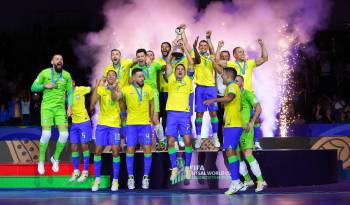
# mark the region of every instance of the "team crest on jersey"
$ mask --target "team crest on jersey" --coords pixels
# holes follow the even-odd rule
[[[148,97],[148,93],[146,92],[142,95],[146,97],[147,95]]]
[[[77,101],[78,100],[80,99],[80,95],[78,93],[76,96]]]

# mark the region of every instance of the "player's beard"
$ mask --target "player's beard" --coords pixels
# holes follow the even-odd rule
[[[165,59],[166,56],[167,58],[169,54],[169,51],[162,51],[162,55]]]
[[[57,65],[53,65],[54,68],[56,72],[60,73],[61,71],[62,73],[62,69],[63,65],[61,65],[58,67]]]
[[[142,88],[144,86],[144,82],[139,82],[141,83],[137,82],[136,82],[138,86]]]

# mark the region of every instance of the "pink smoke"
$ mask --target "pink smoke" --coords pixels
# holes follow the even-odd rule
[[[231,51],[236,45],[248,49],[248,55],[260,53],[260,49],[256,39],[261,37],[266,44],[269,54],[269,61],[255,70],[254,75],[254,86],[258,98],[262,105],[263,131],[265,137],[272,137],[276,126],[276,115],[280,108],[281,89],[279,73],[285,71],[282,69],[291,69],[281,67],[281,46],[289,47],[292,42],[306,43],[312,39],[314,33],[325,26],[329,11],[330,5],[327,0],[298,0],[288,1],[282,0],[278,1],[258,0],[233,0],[233,5],[228,2],[224,3],[218,2],[211,3],[201,14],[197,14],[197,9],[192,1],[180,0],[153,0],[115,1],[111,0],[105,4],[103,12],[106,18],[106,25],[100,32],[86,34],[85,44],[77,48],[83,62],[88,53],[96,63],[90,81],[102,75],[103,67],[110,63],[110,49],[115,48],[121,49],[123,57],[132,58],[136,49],[141,47],[154,50],[156,55],[160,56],[160,44],[164,41],[171,41],[175,38],[174,28],[183,22],[188,26],[187,32],[190,42],[198,35],[203,39],[207,30],[213,30],[213,41],[215,48],[219,40],[224,40],[226,45],[223,49]],[[288,26],[288,32],[279,32],[280,28]],[[294,40],[285,42],[286,37]]]

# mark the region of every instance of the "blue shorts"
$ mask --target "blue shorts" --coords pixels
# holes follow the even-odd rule
[[[208,106],[203,104],[204,101],[209,99],[216,98],[217,98],[217,90],[215,86],[203,86],[197,85],[195,91],[195,112],[204,112],[208,110],[211,111],[217,111],[218,109],[217,103],[216,102]]]
[[[142,145],[151,145],[152,143],[152,130],[151,125],[127,125],[125,130],[126,136],[126,145],[129,146],[136,146],[139,141],[140,141]]]
[[[80,123],[72,123],[70,130],[69,136],[71,145],[72,144],[81,144],[79,143],[85,144],[91,141],[92,137],[92,129],[91,122],[89,119],[88,121]]]
[[[261,127],[254,127],[254,139],[258,139],[262,137],[262,132]]]
[[[173,137],[177,138],[178,134],[182,135],[182,136],[191,134],[191,120],[189,115],[188,112],[172,111],[168,111],[167,114],[167,121],[166,126],[165,135],[169,137]]]
[[[95,135],[96,139],[96,145],[102,146],[115,145],[120,145],[120,141],[121,129],[119,128],[102,125],[99,125],[99,123],[96,127],[96,131]]]
[[[193,107],[194,97],[194,93],[191,93],[189,97],[189,101],[190,105],[189,104],[190,108],[190,113],[189,111],[190,118],[193,114]]]
[[[240,139],[241,133],[242,135],[243,128],[239,127],[224,127],[223,134],[223,149],[237,149]]]

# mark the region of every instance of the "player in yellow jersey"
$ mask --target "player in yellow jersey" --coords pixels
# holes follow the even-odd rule
[[[100,107],[100,112],[98,118],[95,136],[96,138],[95,144],[96,144],[94,160],[95,175],[96,177],[95,181],[92,187],[92,191],[98,191],[100,182],[101,158],[101,154],[105,146],[111,146],[112,150],[113,160],[113,179],[111,189],[113,191],[117,191],[119,186],[118,179],[119,175],[120,163],[120,158],[119,154],[120,146],[121,125],[120,110],[120,104],[122,99],[122,95],[121,90],[117,83],[117,74],[115,70],[111,70],[107,72],[107,76],[106,78],[107,82],[106,86],[104,80],[99,80],[97,83],[97,88],[93,91],[91,101],[91,108],[94,108],[98,100]]]
[[[167,120],[166,135],[168,138],[168,151],[171,162],[172,168],[172,173],[170,179],[171,181],[175,180],[178,174],[178,171],[176,159],[176,153],[175,142],[179,134],[183,136],[185,147],[185,175],[186,179],[190,179],[191,176],[190,167],[192,155],[191,132],[191,118],[192,114],[191,103],[194,101],[191,101],[191,96],[193,96],[193,83],[192,81],[194,73],[193,68],[193,62],[191,58],[189,58],[189,65],[187,69],[187,76],[186,73],[186,69],[184,65],[180,64],[175,67],[175,72],[172,72],[172,66],[169,59],[167,62],[167,67],[168,91],[169,97],[166,105],[167,115],[168,115]],[[186,48],[184,48],[185,54],[189,56],[189,54]]]
[[[232,182],[230,188],[224,194],[230,195],[237,192],[243,188],[244,188],[243,184],[239,181],[239,159],[235,150],[237,149],[242,131],[241,104],[241,92],[239,86],[235,82],[236,70],[229,68],[224,68],[223,71],[222,77],[226,85],[225,96],[221,98],[215,98],[204,101],[204,104],[208,105],[214,102],[219,102],[224,103],[225,107],[225,115],[224,136],[223,149],[225,149],[226,155],[228,159]]]
[[[146,50],[141,48],[142,49],[137,49],[136,54],[137,64],[135,64],[132,68],[132,70],[136,68],[138,68],[142,70],[144,74],[144,83],[152,88],[153,93],[154,97],[153,102],[154,100],[154,115],[152,119],[152,123],[153,123],[157,138],[159,140],[160,144],[164,146],[166,140],[164,136],[164,131],[162,125],[161,123],[160,125],[159,114],[160,110],[159,105],[159,95],[157,77],[159,72],[161,71],[162,67],[159,63],[155,62],[152,62],[150,58],[147,55],[147,54]]]
[[[69,137],[71,145],[71,154],[74,170],[72,176],[69,181],[73,181],[77,180],[79,182],[83,182],[87,179],[88,175],[88,171],[89,161],[90,155],[88,145],[92,138],[92,130],[90,118],[87,111],[85,107],[85,95],[91,93],[91,87],[80,86],[76,86],[75,81],[72,81],[73,93],[72,118],[72,124],[70,130]],[[78,144],[81,144],[82,149],[83,153],[83,163],[84,167],[81,175],[79,178],[80,172],[78,167],[79,165],[79,159]]]
[[[201,131],[204,112],[208,111],[211,118],[212,132],[213,136],[214,146],[218,148],[220,147],[220,143],[217,136],[218,128],[218,120],[216,111],[219,109],[216,102],[212,104],[206,105],[202,103],[206,100],[217,97],[217,90],[215,86],[215,81],[214,76],[215,68],[213,63],[211,59],[215,59],[213,47],[211,41],[211,31],[206,32],[206,40],[200,40],[198,48],[200,52],[195,52],[197,51],[195,46],[193,47],[194,53],[194,59],[195,81],[196,85],[195,94],[195,104],[196,118],[195,122],[196,130],[196,139],[195,148],[200,148],[202,142],[201,135]]]
[[[130,83],[128,83],[129,79],[130,69],[134,64],[133,60],[131,59],[122,59],[121,56],[121,51],[117,49],[112,49],[111,52],[111,59],[112,63],[108,65],[104,68],[103,77],[106,78],[108,70],[114,70],[117,74],[118,85],[121,89],[122,88]]]
[[[159,87],[159,115],[162,120],[162,124],[164,130],[166,126],[166,111],[165,109],[168,96],[168,85],[166,81],[163,76],[165,73],[166,72],[164,68],[166,65],[166,60],[170,52],[171,48],[171,44],[168,42],[163,42],[161,45],[161,55],[163,55],[159,58],[155,59],[155,63],[156,62],[162,66],[162,71],[158,73],[158,77],[157,77],[159,84],[158,83]]]
[[[234,67],[236,70],[238,75],[240,75],[244,77],[245,84],[244,85],[244,89],[245,89],[252,92],[254,91],[252,81],[253,83],[253,70],[258,66],[259,66],[268,61],[268,55],[267,50],[264,43],[262,39],[258,38],[258,44],[260,45],[261,49],[261,56],[255,59],[248,59],[246,58],[246,54],[243,48],[239,47],[234,48],[233,51],[233,55],[235,59],[235,61],[227,61],[225,65],[225,66],[230,67]]]
[[[126,160],[128,176],[128,189],[135,189],[135,182],[134,178],[133,169],[135,148],[139,140],[143,146],[144,154],[144,174],[142,182],[142,189],[149,189],[149,174],[151,166],[152,160],[151,146],[152,142],[152,137],[151,120],[154,116],[154,101],[153,89],[148,85],[144,83],[144,79],[145,79],[143,70],[139,68],[134,68],[132,71],[132,84],[123,88],[122,92],[123,94],[123,99],[126,106],[127,111],[126,124],[126,141],[127,147],[126,156]]]

